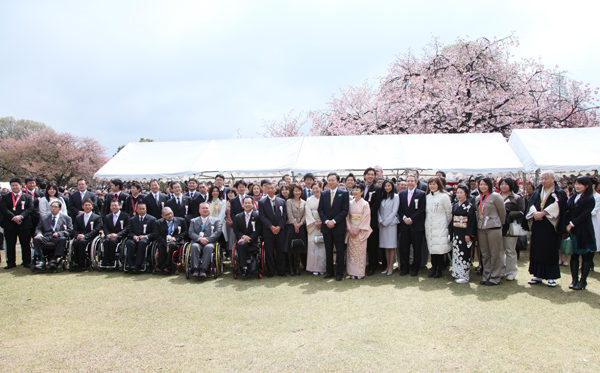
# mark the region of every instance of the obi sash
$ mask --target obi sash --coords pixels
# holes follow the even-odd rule
[[[453,226],[457,228],[467,228],[468,218],[467,216],[454,216],[453,219]]]

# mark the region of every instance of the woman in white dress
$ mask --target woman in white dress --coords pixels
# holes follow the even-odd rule
[[[39,198],[39,209],[40,217],[46,216],[46,215],[50,214],[50,206],[52,202],[57,201],[61,202],[62,207],[61,208],[61,214],[67,215],[66,203],[59,195],[58,186],[54,183],[50,183],[47,187],[46,192],[44,197]]]
[[[312,187],[312,196],[307,199],[305,207],[305,214],[306,226],[308,234],[307,245],[307,261],[306,270],[313,273],[315,275],[323,274],[326,270],[326,253],[324,244],[322,238],[320,217],[318,213],[318,207],[321,191],[321,182],[316,179]]]
[[[450,252],[452,248],[449,233],[448,227],[452,217],[452,207],[449,195],[445,190],[440,177],[433,177],[428,180],[428,187],[426,193],[425,226],[425,235],[427,243],[431,256],[432,270],[428,277],[438,278],[442,276],[442,269],[444,265],[444,255]]]
[[[382,201],[378,211],[379,233],[379,247],[385,249],[385,253],[387,262],[387,269],[381,273],[383,274],[392,275],[398,236],[397,227],[399,220],[397,216],[399,205],[399,198],[394,185],[390,180],[384,180],[382,187]]]

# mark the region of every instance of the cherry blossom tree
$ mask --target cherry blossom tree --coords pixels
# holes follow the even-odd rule
[[[598,89],[568,77],[564,70],[546,68],[540,60],[526,59],[515,61],[511,53],[512,48],[518,47],[518,38],[514,34],[506,38],[490,40],[485,38],[473,40],[459,38],[453,45],[444,45],[435,37],[424,49],[420,57],[410,51],[397,57],[390,66],[387,73],[375,87],[366,82],[361,86],[342,90],[339,98],[334,95],[323,110],[307,112],[306,119],[311,125],[310,131],[312,135],[404,134],[419,133],[476,133],[498,132],[508,137],[514,128],[564,128],[598,126]],[[285,133],[285,122],[269,121],[265,135]]]
[[[302,130],[302,126],[306,123],[306,119],[303,119],[304,114],[301,112],[295,116],[292,109],[291,111],[285,114],[282,121],[270,120],[271,121],[263,120],[262,126],[267,131],[264,133],[256,133],[265,137],[296,137],[305,136]]]
[[[35,132],[24,139],[0,139],[0,169],[4,177],[21,176],[33,176],[42,180],[53,181],[60,185],[74,184],[78,178],[84,177],[90,180],[95,172],[107,162],[106,149],[93,139],[85,137],[78,137],[68,133],[59,133],[49,130]]]

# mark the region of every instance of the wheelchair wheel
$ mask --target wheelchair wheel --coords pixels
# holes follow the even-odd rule
[[[218,269],[219,275],[223,275],[224,269],[223,250],[222,245],[219,245],[218,249],[219,265]]]
[[[151,273],[155,273],[156,269],[158,266],[158,258],[159,254],[158,247],[158,242],[154,241],[156,242],[153,242],[150,248],[150,253],[148,262],[150,263],[150,267],[147,271]]]
[[[92,269],[100,270],[99,262],[102,260],[104,251],[103,244],[103,239],[101,235],[95,237],[89,247],[89,257]]]
[[[265,255],[264,242],[261,247],[261,277],[265,275]]]
[[[231,260],[232,261],[233,277],[235,279],[239,278],[238,277],[237,272],[237,243],[234,244]]]
[[[217,279],[220,273],[220,264],[222,261],[222,259],[219,254],[220,252],[220,246],[219,242],[217,242],[215,248],[215,250],[213,254],[214,260],[214,266],[213,279]]]
[[[190,279],[191,275],[191,261],[190,263],[191,257],[191,243],[186,243],[184,247],[184,256],[183,256],[185,275],[186,273],[186,279]]]

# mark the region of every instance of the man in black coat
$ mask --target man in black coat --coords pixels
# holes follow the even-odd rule
[[[97,204],[97,198],[96,194],[88,191],[87,188],[87,183],[85,179],[79,179],[77,182],[77,189],[79,190],[70,194],[69,199],[68,207],[69,215],[74,223],[75,224],[76,217],[81,214],[83,214],[82,202],[88,199],[92,201],[93,205],[92,212],[98,213]]]
[[[407,189],[399,193],[399,209],[398,214],[400,218],[400,275],[406,275],[409,271],[409,266],[411,269],[411,276],[417,276],[421,262],[421,251],[424,238],[425,228],[425,207],[426,197],[425,192],[417,188],[417,177],[410,173],[407,178]],[[413,247],[413,262],[411,266],[409,261],[411,243]]]
[[[107,196],[102,208],[103,214],[101,215],[105,216],[111,213],[111,209],[112,209],[110,205],[113,199],[118,200],[120,205],[120,210],[123,210],[129,196],[129,194],[122,192],[123,188],[123,183],[121,179],[113,179],[109,184],[110,188],[110,192]]]
[[[171,272],[172,268],[172,257],[174,252],[178,249],[178,245],[183,244],[186,237],[187,237],[188,228],[185,218],[175,217],[170,207],[164,207],[162,214],[162,218],[157,221],[156,226],[155,237],[157,241],[158,255],[158,261],[156,271],[163,272]]]
[[[247,185],[245,181],[240,180],[235,183],[234,187],[237,191],[238,195],[234,198],[230,200],[230,215],[235,216],[240,213],[244,211],[243,206],[243,200],[246,194]]]
[[[104,234],[104,255],[100,266],[114,267],[116,249],[119,242],[128,236],[128,230],[130,215],[125,212],[121,211],[121,200],[117,198],[113,198],[111,201],[110,210],[111,212],[104,217],[104,222],[103,226]]]
[[[166,194],[160,192],[160,188],[158,180],[154,179],[150,181],[150,186],[151,192],[145,196],[143,200],[146,205],[148,215],[149,214],[159,220],[162,216],[162,210],[165,206],[169,198]]]
[[[336,256],[337,270],[335,275],[337,282],[343,279],[345,267],[345,257],[346,245],[345,241],[346,229],[346,219],[349,209],[349,192],[337,188],[340,178],[337,173],[333,172],[326,176],[330,189],[321,193],[321,198],[319,199],[318,212],[322,222],[321,229],[323,236],[326,252],[326,265],[327,273],[323,278],[330,278],[334,277],[333,250],[335,244]]]
[[[132,183],[130,188],[131,194],[127,199],[122,210],[132,217],[136,215],[137,207],[137,203],[142,202],[145,196],[142,192],[142,187],[139,182]]]
[[[194,215],[193,211],[191,209],[192,201],[189,197],[182,194],[182,189],[180,183],[176,181],[171,183],[171,189],[174,194],[173,198],[169,199],[165,205],[165,207],[170,207],[175,217],[185,218],[188,223],[190,222]]]
[[[6,269],[10,269],[16,267],[16,243],[18,238],[21,247],[22,265],[29,268],[31,264],[31,253],[30,244],[32,233],[32,226],[31,217],[34,207],[32,196],[22,192],[22,181],[18,178],[11,178],[10,183],[12,192],[4,195],[0,202],[0,212],[3,216],[3,225],[6,244]]]
[[[94,204],[90,199],[83,200],[83,213],[77,216],[74,223],[73,232],[74,239],[72,243],[72,264],[73,268],[79,268],[84,269],[86,262],[86,247],[95,237],[99,235],[103,225],[101,216],[92,212]]]
[[[65,254],[65,250],[66,244],[70,238],[73,228],[72,222],[70,218],[64,214],[61,214],[62,202],[58,201],[52,201],[50,208],[50,214],[42,217],[36,229],[35,236],[33,239],[35,254],[39,261],[35,264],[35,268],[39,269],[43,269],[44,261],[39,260],[43,258],[43,248],[44,244],[51,242],[55,243],[54,253],[49,262],[49,269],[52,270],[56,269],[57,263],[57,259],[61,257]]]
[[[137,206],[136,216],[130,218],[128,231],[129,235],[129,238],[126,243],[127,249],[127,255],[125,267],[125,272],[132,271],[136,271],[140,270],[146,258],[146,250],[148,245],[155,237],[156,223],[156,219],[146,213],[146,205],[141,201]]]
[[[33,236],[40,219],[39,210],[39,198],[44,196],[45,194],[36,187],[36,181],[34,177],[26,177],[25,180],[25,188],[23,188],[23,192],[31,196],[33,201],[34,208],[31,215],[32,229],[32,236]]]
[[[286,202],[281,198],[275,196],[275,185],[269,182],[266,186],[267,196],[258,202],[259,208],[259,215],[262,225],[262,234],[265,250],[267,273],[267,277],[272,278],[276,273],[282,277],[287,277],[285,273],[285,258],[282,250],[285,237],[285,226],[287,218]]]
[[[259,250],[258,239],[262,231],[262,225],[257,211],[253,211],[254,203],[253,198],[247,195],[244,199],[244,212],[236,215],[233,221],[233,227],[236,237],[236,250],[238,254],[238,262],[243,276],[249,275],[251,276],[255,275],[252,270],[249,274],[247,271],[247,254]]]
[[[379,234],[378,211],[380,207],[382,198],[381,192],[381,188],[375,184],[375,178],[376,172],[374,168],[370,167],[365,170],[363,174],[365,181],[365,191],[363,195],[364,200],[369,203],[371,214],[371,220],[370,224],[373,231],[368,238],[367,243],[368,266],[367,271],[367,275],[372,276],[377,269],[379,264]]]

